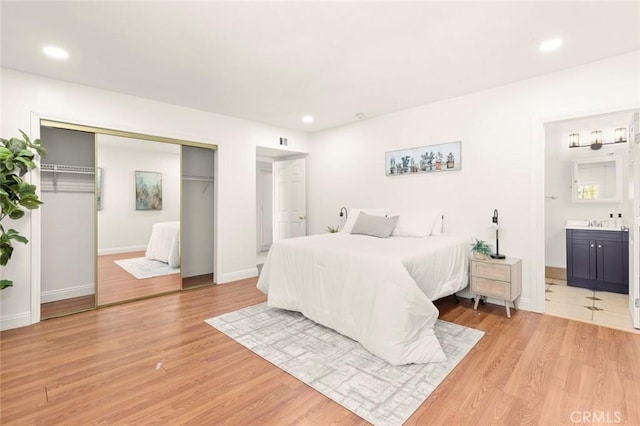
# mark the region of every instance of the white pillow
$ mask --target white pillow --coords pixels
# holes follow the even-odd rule
[[[386,216],[389,211],[388,209],[372,209],[366,208],[368,209],[351,208],[349,211],[346,222],[341,230],[341,232],[347,233],[351,233],[354,224],[357,218],[361,211],[367,214],[377,216]]]
[[[442,227],[441,223],[442,219],[442,211],[438,210],[431,210],[433,211],[411,212],[405,212],[399,213],[399,219],[397,225],[392,233],[392,236],[407,237],[414,237],[423,238],[432,235],[440,235],[442,231]]]

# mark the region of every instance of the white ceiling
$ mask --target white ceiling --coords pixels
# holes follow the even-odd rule
[[[640,2],[548,2],[370,2],[364,1],[276,2],[1,2],[1,62],[3,67],[293,129],[312,132],[356,121],[356,113],[364,113],[367,118],[512,82],[640,49]],[[44,44],[55,44],[68,50],[71,56],[67,61],[53,61],[40,53]],[[539,41],[551,37],[562,37],[565,45],[558,51],[542,55],[538,50]],[[317,120],[312,124],[302,124],[301,115],[312,114]]]

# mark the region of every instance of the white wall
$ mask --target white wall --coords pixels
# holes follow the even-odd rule
[[[519,304],[524,308],[542,311],[544,303],[544,224],[543,213],[544,163],[544,122],[565,117],[585,115],[608,110],[621,110],[640,105],[640,51],[583,66],[407,110],[312,135],[313,152],[308,158],[308,224],[310,233],[321,233],[328,224],[334,224],[341,206],[356,207],[396,206],[403,208],[427,208],[436,205],[446,210],[445,231],[462,233],[491,241],[494,235],[489,225],[494,208],[499,210],[501,228],[501,252],[523,260],[523,293]],[[386,151],[453,141],[462,140],[462,171],[388,177],[384,174],[384,155]]]
[[[217,203],[216,233],[218,246],[225,249],[216,250],[217,282],[221,283],[257,274],[255,263],[256,220],[255,175],[256,147],[261,146],[283,149],[279,145],[279,137],[286,137],[289,141],[288,150],[308,153],[308,139],[305,134],[230,117],[45,78],[12,70],[2,69],[1,80],[2,117],[1,134],[6,137],[18,134],[18,128],[27,131],[32,137],[39,136],[38,117],[82,124],[207,143],[218,144],[216,193]],[[38,304],[31,304],[32,262],[38,267],[39,261],[36,253],[32,253],[31,246],[19,246],[8,266],[1,271],[2,276],[14,280],[14,287],[0,292],[0,328],[9,328],[28,324],[39,319]],[[30,217],[40,214],[36,211],[12,225],[30,239],[39,235],[39,229],[32,229]]]
[[[627,182],[628,143],[605,145],[599,150],[592,150],[588,147],[569,148],[569,133],[579,132],[581,145],[589,145],[591,130],[603,130],[603,141],[613,141],[614,128],[627,127],[631,119],[631,112],[624,112],[602,116],[564,120],[547,124],[545,128],[546,149],[545,154],[545,197],[555,196],[557,199],[545,198],[545,266],[566,268],[566,234],[564,228],[567,220],[594,220],[601,221],[609,218],[609,214],[624,213],[624,203],[572,203],[572,169],[574,160],[604,157],[615,155],[622,159],[623,182]],[[623,201],[628,200],[628,185],[623,184]]]
[[[180,221],[180,146],[172,144],[98,134],[97,139],[97,151],[98,167],[102,167],[102,207],[98,214],[98,254],[106,254],[145,250],[150,237],[153,223],[176,221]],[[135,171],[147,171],[162,173],[162,210],[136,210],[135,183]]]

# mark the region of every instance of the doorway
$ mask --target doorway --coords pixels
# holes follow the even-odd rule
[[[633,197],[628,169],[630,155],[629,126],[633,116],[631,110],[550,122],[545,125],[545,313],[549,314],[629,331],[634,330],[630,306],[630,299],[636,290],[637,284],[628,280],[630,264],[626,258],[629,249],[627,245],[619,246],[617,253],[607,255],[619,271],[619,275],[627,278],[626,289],[608,290],[611,279],[602,277],[603,265],[597,250],[603,246],[594,240],[585,239],[584,245],[586,260],[577,256],[573,248],[577,241],[573,239],[574,231],[581,233],[604,232],[606,238],[619,236],[622,241],[629,232],[622,228],[631,226],[635,220],[631,206]],[[619,171],[622,175],[621,199],[614,201],[600,198],[595,191],[606,192],[604,182],[613,182],[615,169],[590,167],[590,173],[585,182],[577,181],[576,166],[582,164],[611,164],[613,159],[619,159]],[[616,129],[624,129],[627,136],[625,142],[615,143]],[[583,280],[577,277],[579,267],[594,279]],[[601,137],[601,145],[591,146],[592,137]],[[599,181],[598,174],[604,177],[605,181]]]
[[[305,175],[304,158],[306,154],[280,149],[261,147],[256,147],[256,264],[260,272],[272,243],[280,239],[306,235],[306,216]]]

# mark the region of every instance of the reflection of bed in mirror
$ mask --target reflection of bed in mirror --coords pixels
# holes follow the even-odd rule
[[[176,268],[180,266],[179,238],[180,234],[180,222],[177,221],[173,222],[160,222],[154,224],[146,251],[145,256],[147,259],[160,261],[166,263],[172,268]]]

